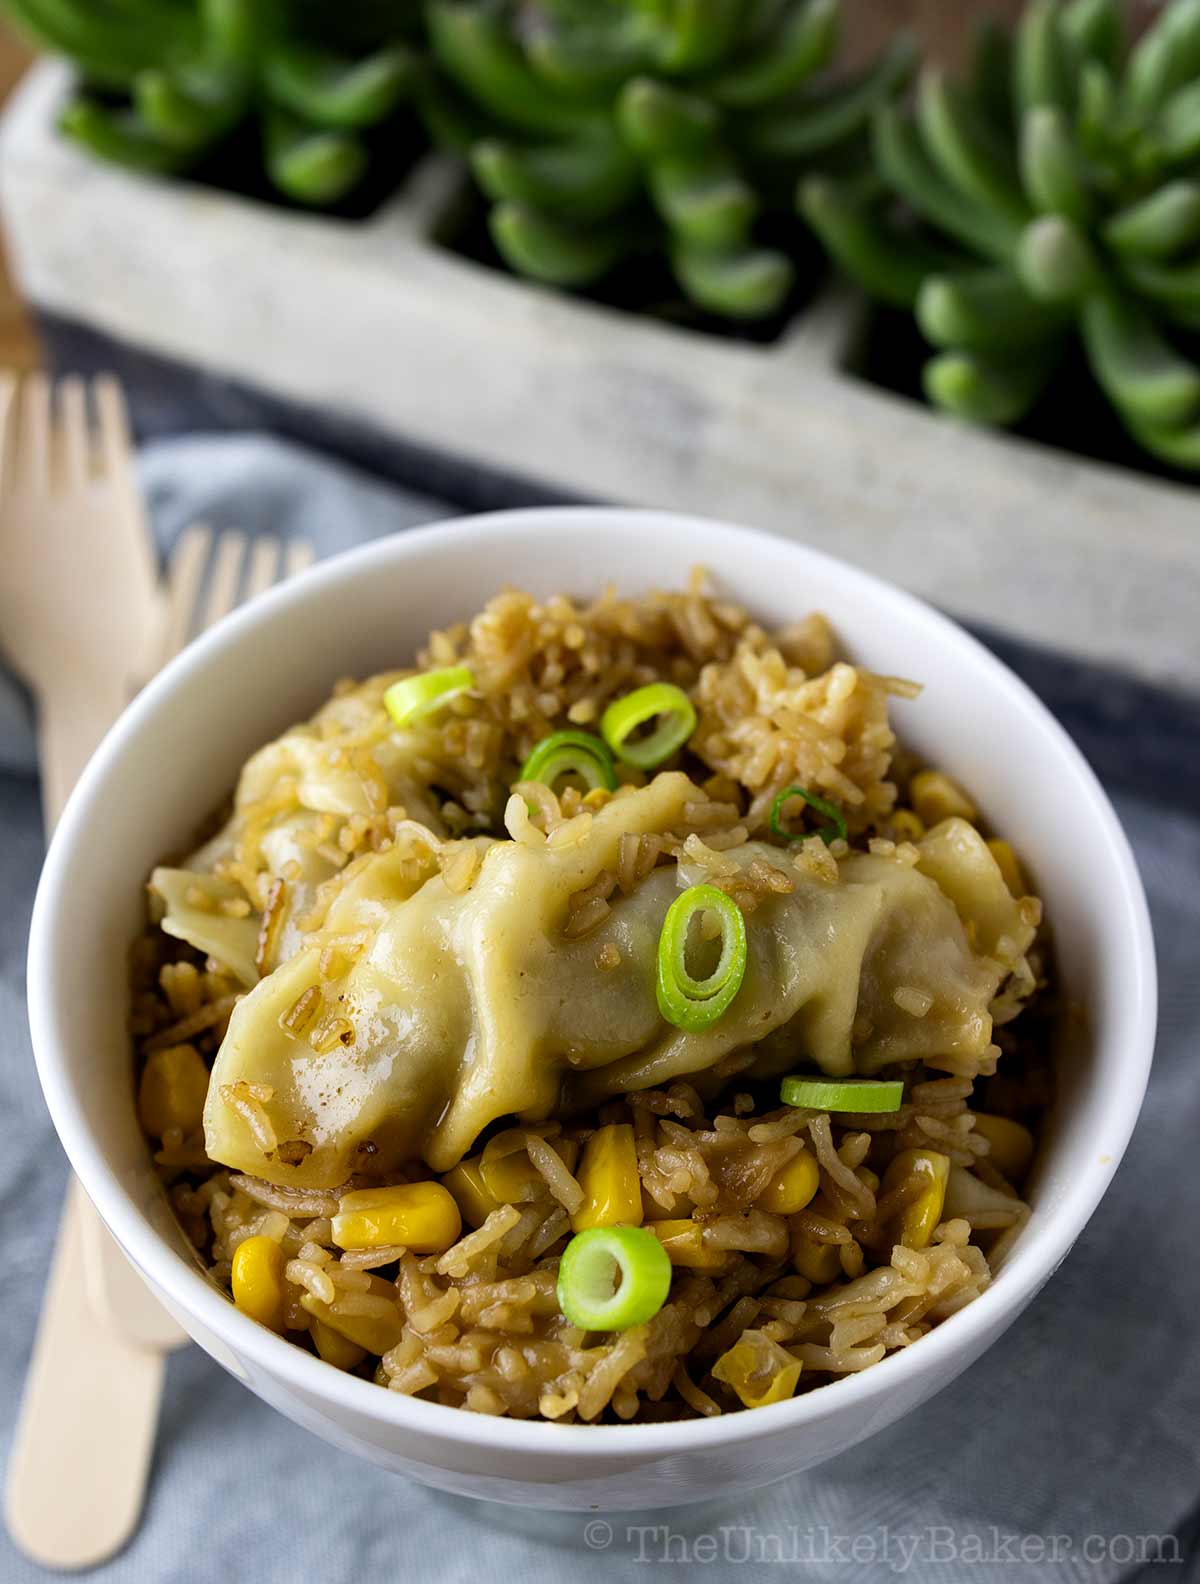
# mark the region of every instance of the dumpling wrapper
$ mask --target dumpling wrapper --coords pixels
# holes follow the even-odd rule
[[[702,795],[683,774],[661,774],[646,788],[615,799],[597,812],[585,840],[569,848],[480,839],[480,871],[466,894],[454,894],[437,875],[411,894],[410,871],[387,851],[355,874],[329,909],[325,932],[368,930],[370,943],[341,978],[321,980],[318,946],[305,948],[261,982],[236,1008],[215,1066],[204,1120],[210,1157],[273,1182],[300,1187],[335,1187],[353,1171],[383,1175],[417,1156],[443,1172],[465,1155],[486,1125],[511,1113],[530,1121],[710,1069],[730,1052],[753,1046],[760,1076],[811,1063],[836,1076],[942,1053],[982,1059],[992,1035],[988,1006],[1004,970],[973,951],[956,908],[934,879],[893,858],[855,853],[843,859],[837,882],[789,868],[796,889],[764,900],[747,918],[749,958],[744,984],[726,1015],[711,1029],[687,1034],[660,1018],[654,988],[657,944],[665,912],[681,887],[704,877],[687,865],[656,868],[630,897],[614,897],[607,920],[579,941],[562,934],[573,896],[617,863],[621,836],[670,831]],[[322,1052],[280,1026],[290,1009],[315,985],[327,1009],[353,1025],[353,1043]],[[265,1109],[280,1144],[300,1140],[311,1148],[297,1165],[285,1165],[263,1147],[222,1091],[241,1080],[270,1087]],[[901,1010],[892,995],[901,985],[924,993],[931,1003],[923,1018]],[[787,864],[780,850],[752,842],[731,855],[744,865],[759,857]],[[610,944],[618,950],[618,966],[602,971],[596,956]]]
[[[165,903],[164,930],[226,966],[248,989],[258,982],[257,952],[262,919],[257,910],[246,920],[221,913],[219,902],[245,897],[245,891],[214,873],[220,862],[233,858],[244,832],[252,827],[267,876],[287,879],[283,911],[265,966],[270,970],[293,955],[300,945],[299,921],[308,915],[319,887],[339,870],[318,848],[335,845],[336,831],[348,819],[377,812],[355,755],[362,755],[388,806],[400,805],[436,835],[445,835],[437,803],[419,772],[438,748],[437,732],[426,726],[397,731],[381,705],[390,674],[360,684],[328,701],[310,722],[297,725],[256,752],[241,771],[230,820],[177,869],[159,867],[149,882]],[[212,900],[208,908],[186,899],[199,890]],[[335,828],[321,842],[319,827],[331,824]],[[281,788],[293,787],[292,797],[281,796]]]
[[[256,965],[260,920],[257,914],[239,918],[221,911],[220,903],[246,898],[240,886],[215,875],[191,870],[160,867],[153,871],[150,884],[162,899],[167,910],[160,925],[164,932],[182,940],[199,951],[221,961],[247,989],[258,983],[260,976]],[[207,899],[206,904],[196,900],[198,896]]]

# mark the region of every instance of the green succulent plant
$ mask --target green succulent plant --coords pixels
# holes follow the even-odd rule
[[[335,8],[305,0],[286,7],[278,0],[4,0],[17,22],[44,46],[73,60],[83,84],[61,113],[61,130],[100,156],[145,171],[168,175],[196,168],[250,122],[259,128],[264,172],[275,188],[295,202],[322,207],[338,202],[362,181],[371,159],[365,134],[389,120],[414,89],[420,73],[420,56],[408,41],[420,13],[406,0],[351,0]]]
[[[1172,0],[1132,48],[1124,48],[1117,0],[1031,0],[1012,35],[993,26],[980,35],[970,79],[959,85],[930,70],[920,78],[911,112],[884,105],[873,118],[874,158],[886,195],[869,199],[834,179],[811,178],[799,185],[799,207],[834,258],[878,300],[911,309],[933,352],[923,371],[924,389],[933,404],[970,420],[1011,425],[1032,408],[1073,339],[1080,343],[1095,381],[1137,444],[1177,469],[1200,469],[1200,372],[1187,353],[1200,326],[1200,0]]]
[[[771,315],[785,303],[795,275],[790,249],[770,245],[763,217],[789,211],[795,180],[802,169],[861,170],[870,114],[899,90],[913,66],[912,44],[903,38],[860,79],[833,87],[813,86],[837,44],[840,0],[477,0],[429,0],[426,13],[432,54],[444,78],[422,98],[434,135],[462,149],[489,207],[488,226],[497,250],[516,273],[556,287],[580,288],[599,281],[626,259],[664,255],[675,280],[692,304],[727,319],[748,320]]]

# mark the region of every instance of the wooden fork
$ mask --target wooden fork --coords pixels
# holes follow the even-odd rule
[[[236,605],[312,561],[310,547],[195,527],[185,530],[172,557],[166,600],[160,595],[132,468],[120,394],[113,382],[98,382],[93,392],[97,427],[88,424],[86,392],[78,380],[62,382],[54,420],[51,387],[39,376],[21,391],[15,424],[12,382],[0,381],[0,420],[7,428],[0,477],[0,552],[18,564],[18,576],[4,585],[0,627],[6,653],[30,684],[38,700],[44,808],[48,830],[81,766],[140,678]],[[36,1561],[59,1568],[90,1567],[112,1555],[130,1536],[140,1515],[157,1419],[165,1353],[187,1338],[152,1296],[110,1237],[77,1182],[71,1179],[8,1468],[5,1515],[12,1538]]]
[[[32,374],[20,384],[8,373],[0,374],[0,544],[3,550],[3,575],[0,579],[0,642],[11,665],[23,676],[36,697],[45,825],[51,829],[82,765],[149,669],[154,646],[161,641],[163,608],[154,556],[135,476],[123,398],[115,380],[98,379],[89,390],[80,378],[64,378],[55,390],[44,374]]]

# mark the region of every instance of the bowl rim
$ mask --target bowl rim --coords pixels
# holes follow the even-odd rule
[[[296,1394],[347,1409],[373,1422],[471,1447],[516,1453],[556,1451],[606,1462],[732,1445],[766,1431],[800,1430],[934,1374],[953,1380],[956,1357],[975,1358],[1058,1268],[1106,1191],[1132,1135],[1149,1076],[1156,1023],[1156,967],[1148,905],[1128,839],[1097,777],[1071,738],[1033,691],[975,637],[926,602],[874,575],[795,540],[693,515],[635,508],[566,505],[464,515],[391,534],[332,556],[232,613],[173,659],[140,693],[106,735],[71,794],[49,848],[35,899],[28,947],[28,1008],[37,1070],[52,1120],[75,1172],[119,1243],[176,1307]],[[86,833],[96,791],[181,679],[204,668],[298,596],[307,598],[383,563],[405,562],[453,536],[457,552],[552,524],[559,533],[619,521],[650,534],[717,533],[729,541],[731,553],[785,549],[849,590],[886,598],[910,626],[925,630],[935,647],[965,652],[1026,715],[1105,830],[1113,905],[1121,915],[1108,929],[1124,936],[1128,993],[1109,1038],[1126,1049],[1120,1096],[1109,1098],[1111,1146],[1026,1228],[994,1284],[910,1348],[895,1351],[868,1369],[762,1410],[662,1424],[563,1425],[482,1415],[391,1392],[337,1369],[249,1319],[155,1229],[104,1157],[84,1118],[63,1052],[66,1043],[54,989],[55,944],[75,850]]]

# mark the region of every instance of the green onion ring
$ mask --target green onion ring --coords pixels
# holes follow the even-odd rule
[[[638,769],[652,769],[663,763],[687,741],[696,727],[697,717],[691,701],[681,688],[669,683],[655,683],[639,689],[613,702],[606,708],[601,721],[602,736],[616,757]],[[660,724],[650,736],[636,742],[629,742],[630,735],[638,728],[656,717],[662,717]]]
[[[556,1294],[561,1312],[571,1324],[588,1331],[623,1331],[649,1320],[662,1308],[669,1292],[672,1270],[667,1250],[653,1233],[641,1226],[592,1227],[571,1238],[560,1260]]]
[[[863,1078],[824,1079],[795,1075],[782,1079],[780,1097],[785,1105],[828,1112],[867,1113],[891,1113],[899,1110],[903,1101],[904,1081]]]
[[[748,958],[746,926],[742,911],[730,897],[712,885],[703,884],[690,887],[674,900],[665,917],[658,944],[656,986],[658,1006],[664,1020],[691,1033],[706,1029],[719,1020],[737,995],[745,975]],[[714,973],[704,980],[696,980],[685,966],[689,929],[693,916],[708,909],[716,913],[721,925],[722,943],[721,955]]]
[[[384,705],[393,721],[399,727],[408,726],[474,685],[473,673],[468,666],[460,665],[429,671],[405,678],[391,685],[384,694]]]
[[[846,840],[848,835],[847,824],[840,810],[827,800],[797,785],[793,785],[781,791],[772,803],[769,818],[769,826],[772,833],[786,840],[803,840],[803,833],[798,834],[785,829],[782,823],[782,811],[787,802],[798,797],[825,816],[827,823],[819,827],[817,833],[827,845],[836,839]]]
[[[600,787],[614,792],[618,785],[612,754],[604,741],[595,735],[581,730],[563,730],[550,735],[535,745],[520,772],[519,780],[523,782],[539,782],[553,789],[560,778],[568,774],[577,774],[591,791]]]

